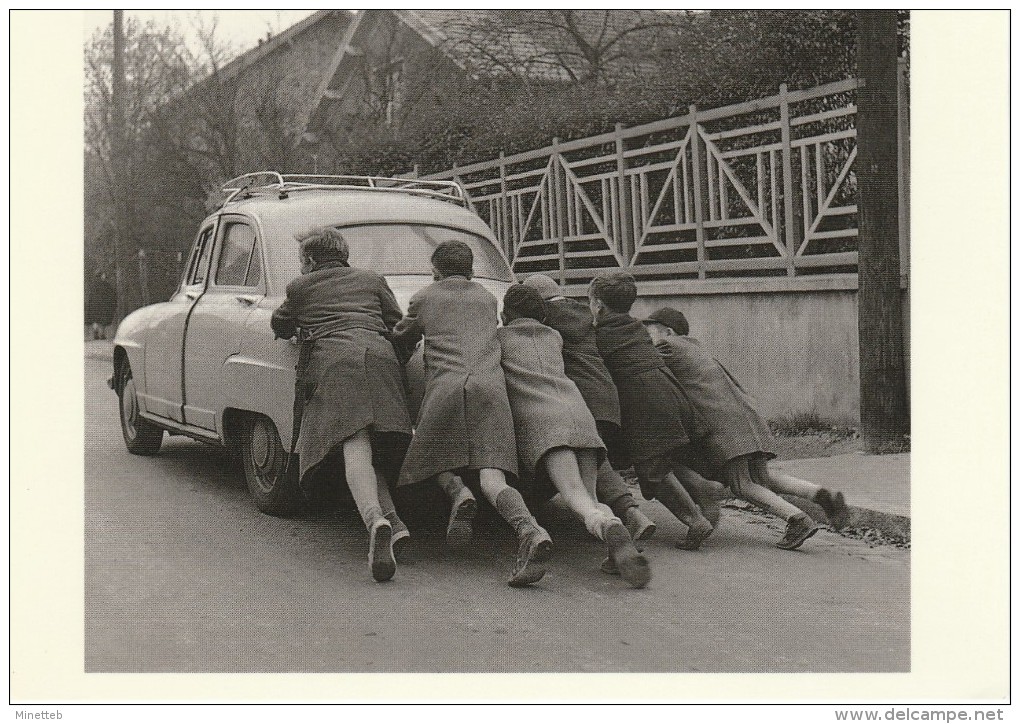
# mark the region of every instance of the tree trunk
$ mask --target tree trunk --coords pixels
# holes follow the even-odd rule
[[[858,71],[865,84],[858,92],[857,132],[858,154],[857,162],[859,225],[859,331],[861,429],[865,448],[872,452],[895,449],[909,432],[909,411],[906,388],[900,273],[898,215],[898,158],[897,11],[865,11],[858,11]]]
[[[115,255],[117,290],[117,305],[116,320],[117,324],[126,315],[128,308],[128,292],[126,259],[128,236],[126,200],[127,184],[126,180],[127,162],[125,124],[125,88],[123,10],[114,10],[113,26],[112,103],[112,113],[110,129],[110,148],[114,186],[115,234]]]

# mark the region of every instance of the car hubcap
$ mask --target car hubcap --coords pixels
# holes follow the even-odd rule
[[[121,412],[125,430],[130,438],[136,437],[136,424],[138,409],[133,379],[128,379],[124,386],[121,398]]]
[[[257,469],[264,471],[268,464],[270,459],[270,443],[269,434],[264,424],[260,423],[256,423],[253,427],[251,434],[251,449],[252,461]]]

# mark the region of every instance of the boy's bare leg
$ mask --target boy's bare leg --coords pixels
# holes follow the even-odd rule
[[[477,501],[469,489],[465,486],[460,478],[451,472],[444,472],[437,475],[437,483],[451,501],[451,510],[448,524],[446,540],[448,545],[455,548],[465,547],[470,543],[473,532],[473,521],[477,511]]]
[[[673,466],[673,472],[681,484],[714,528],[718,525],[721,512],[720,500],[727,497],[726,487],[722,484],[715,481],[708,480],[689,468],[679,463]]]
[[[705,539],[710,535],[714,528],[712,524],[704,515],[691,496],[673,473],[669,472],[657,486],[656,498],[680,520],[688,527],[687,537],[678,546],[687,550],[697,550]]]
[[[604,529],[611,522],[621,523],[606,505],[598,503],[585,484],[580,469],[578,451],[567,448],[557,448],[544,455],[543,461],[551,481],[568,507],[584,522],[586,528],[600,540],[604,540]]]
[[[614,470],[608,461],[603,461],[597,470],[595,496],[598,501],[609,506],[613,512],[625,525],[635,541],[642,541],[651,538],[656,529],[655,523],[642,512],[621,475]]]
[[[821,487],[808,481],[802,480],[781,472],[769,469],[768,476],[771,484],[767,486],[776,492],[804,498],[811,500]]]
[[[596,501],[594,496],[598,465],[597,453],[593,450],[575,450],[560,447],[547,453],[543,461],[550,478],[566,504],[582,519],[589,532],[607,544],[609,558],[627,583],[636,588],[645,587],[651,577],[648,561],[635,547],[630,534],[619,519],[613,515],[609,507]]]
[[[479,484],[483,495],[493,506],[501,517],[514,528],[518,536],[519,544],[518,556],[508,584],[517,587],[535,583],[545,575],[546,569],[541,564],[548,559],[551,554],[552,541],[548,534],[537,522],[528,509],[519,491],[507,485],[504,472],[498,469],[487,468],[479,470]]]
[[[374,579],[379,582],[391,579],[395,573],[396,565],[392,548],[392,526],[383,514],[378,495],[379,482],[372,461],[372,451],[371,440],[367,430],[363,429],[343,442],[343,448],[346,479],[356,505],[369,533],[369,562],[371,573]]]
[[[838,530],[844,528],[849,518],[849,512],[842,493],[838,491],[834,494],[828,489],[779,471],[773,470],[767,465],[767,461],[761,460],[759,465],[767,482],[759,480],[769,488],[776,492],[792,495],[810,500],[818,504],[823,510],[831,525]],[[756,471],[752,466],[752,475],[757,478]]]
[[[793,549],[798,547],[818,530],[817,526],[807,514],[772,491],[754,480],[748,457],[744,456],[728,462],[726,466],[726,474],[732,491],[740,497],[784,519],[787,523],[786,533],[777,545],[782,548]]]
[[[635,469],[643,491],[651,491],[657,500],[688,527],[687,539],[679,544],[681,548],[696,550],[704,539],[712,532],[713,526],[704,516],[689,494],[676,477],[671,470],[674,464],[673,453],[668,453],[635,462]]]

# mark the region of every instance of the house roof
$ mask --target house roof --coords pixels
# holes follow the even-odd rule
[[[394,11],[401,20],[467,71],[477,76],[519,75],[533,80],[568,82],[583,76],[587,63],[581,52],[581,42],[599,50],[619,38],[606,53],[611,55],[622,48],[627,50],[628,62],[618,59],[607,64],[607,70],[616,76],[648,69],[639,57],[661,41],[663,28],[670,26],[676,17],[675,11],[649,10],[577,10],[569,11],[456,9],[452,10],[410,10]]]
[[[457,9],[453,10],[399,10],[377,9],[359,11],[354,16],[331,61],[326,65],[313,104],[303,116],[308,141],[315,139],[314,127],[327,111],[322,107],[345,96],[351,71],[347,60],[362,53],[362,46],[382,15],[389,13],[473,77],[513,76],[542,82],[571,82],[584,76],[587,62],[579,52],[580,40],[611,55],[626,49],[625,57],[611,60],[601,69],[619,79],[654,70],[655,66],[642,58],[665,42],[675,42],[675,36],[661,31],[673,27],[679,11],[667,10],[580,10],[566,11]],[[568,20],[575,37],[564,27]]]
[[[257,46],[241,54],[225,65],[219,72],[222,79],[229,80],[285,44],[291,44],[295,37],[325,19],[335,14],[341,14],[347,16],[353,16],[351,11],[328,9],[316,11],[307,17],[278,34],[264,41],[259,42]],[[341,40],[338,36],[338,45]]]

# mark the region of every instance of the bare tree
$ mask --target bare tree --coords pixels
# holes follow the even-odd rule
[[[501,10],[466,14],[464,18],[443,23],[447,51],[473,65],[478,72],[507,75],[528,83],[539,80],[579,83],[594,81],[604,82],[622,74],[634,74],[644,69],[658,47],[676,43],[681,13],[643,10]]]
[[[139,296],[136,276],[130,273],[138,246],[138,226],[131,221],[137,217],[137,189],[146,175],[147,137],[159,105],[181,82],[187,70],[180,53],[184,41],[175,30],[150,23],[142,24],[129,16],[115,38],[113,25],[97,33],[86,43],[84,55],[85,85],[85,114],[84,118],[87,192],[86,229],[89,233],[87,254],[101,268],[117,267],[118,273],[118,298],[121,314],[131,308]]]

